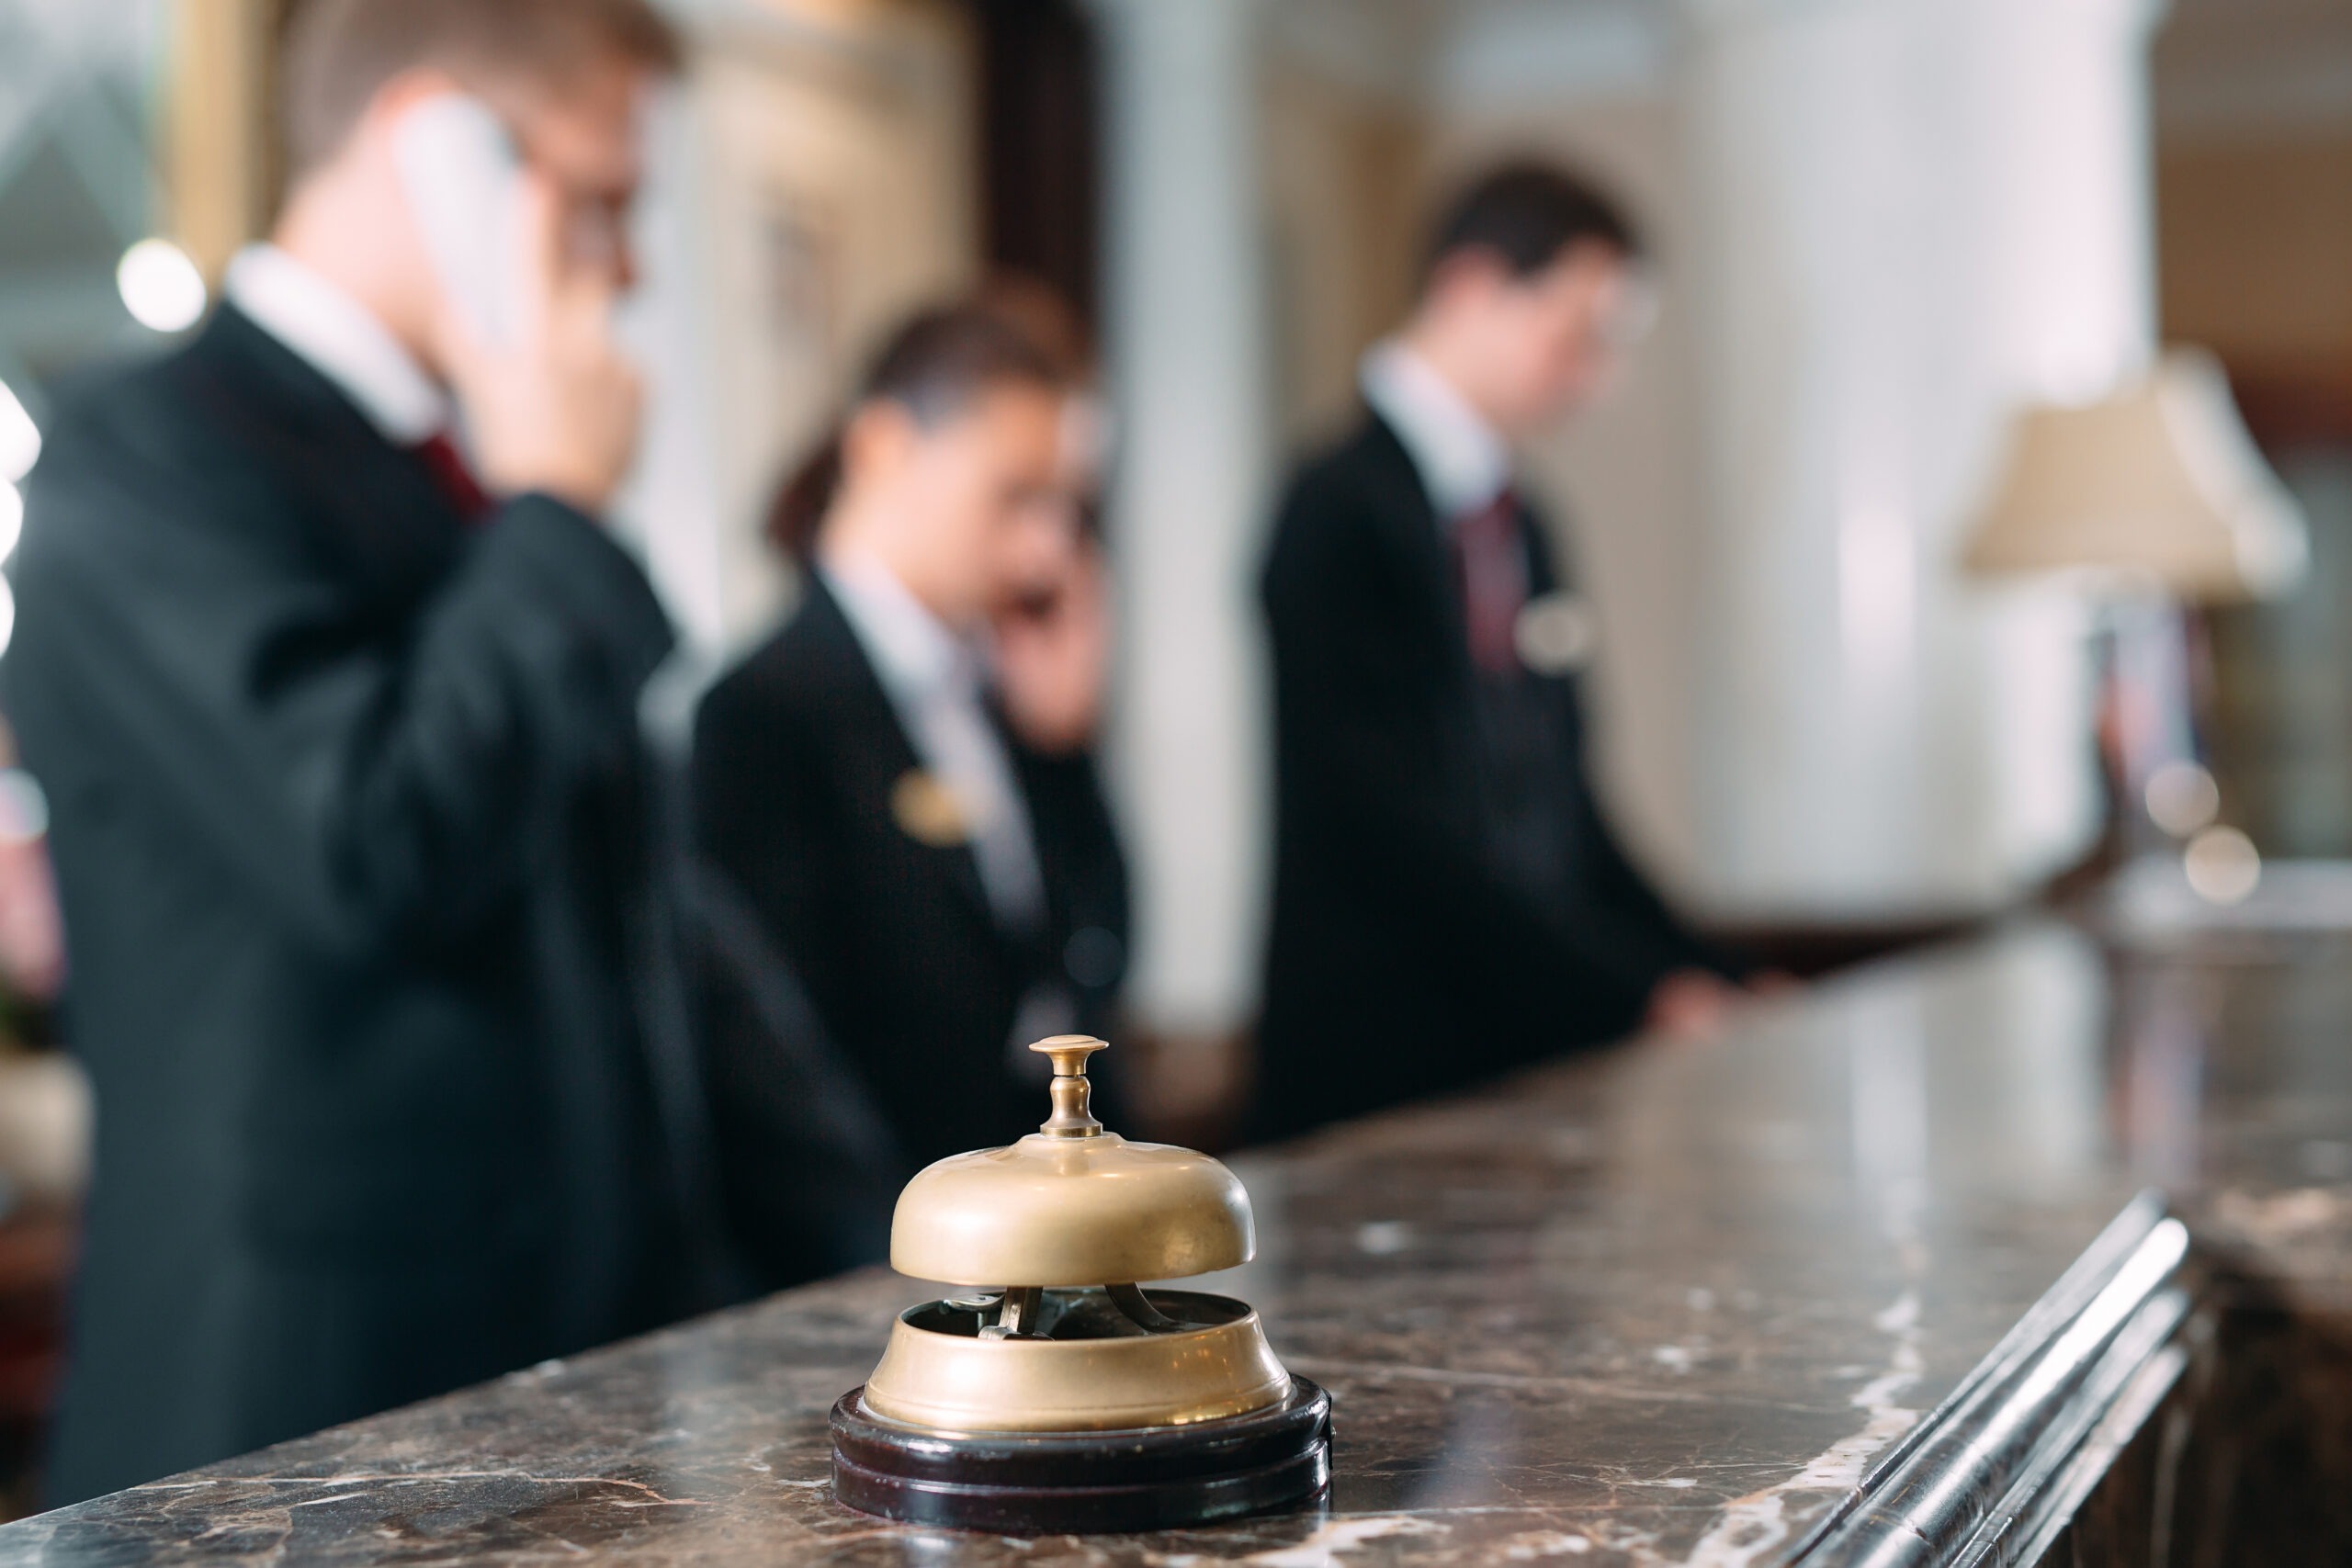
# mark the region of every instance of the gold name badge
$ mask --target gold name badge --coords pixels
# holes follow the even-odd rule
[[[929,773],[917,768],[899,776],[891,792],[891,808],[895,821],[910,839],[932,848],[950,848],[967,842],[971,831],[965,812],[949,786]]]
[[[1600,637],[1598,618],[1588,600],[1573,593],[1555,592],[1531,600],[1523,608],[1514,626],[1514,646],[1525,668],[1540,675],[1565,676],[1579,672],[1590,663]]]

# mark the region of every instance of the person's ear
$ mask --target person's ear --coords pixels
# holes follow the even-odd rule
[[[842,448],[844,479],[868,480],[887,478],[904,470],[922,435],[910,412],[893,400],[878,399],[863,403],[853,413],[843,430]]]
[[[404,71],[385,81],[373,94],[354,129],[352,141],[383,136],[413,107],[436,97],[468,94],[467,86],[447,72],[434,67],[419,67]]]
[[[1544,280],[1559,288],[1613,298],[1624,288],[1633,275],[1633,265],[1626,254],[1603,241],[1580,239],[1562,252],[1542,276]]]
[[[1431,308],[1441,310],[1489,300],[1515,281],[1512,272],[1504,256],[1485,246],[1464,246],[1440,257],[1430,273],[1424,298]]]

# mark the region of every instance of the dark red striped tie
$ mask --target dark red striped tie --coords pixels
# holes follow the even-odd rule
[[[453,440],[446,432],[437,433],[413,449],[450,504],[469,525],[485,522],[496,505],[492,496],[484,490]]]
[[[1516,647],[1516,626],[1529,596],[1528,570],[1520,504],[1515,491],[1507,489],[1487,506],[1457,520],[1452,534],[1457,576],[1461,586],[1470,654],[1476,668],[1488,673],[1509,674],[1521,668]]]

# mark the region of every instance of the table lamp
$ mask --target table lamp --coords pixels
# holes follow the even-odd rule
[[[2234,829],[2211,826],[2221,805],[2211,776],[2196,759],[2193,686],[2183,607],[2238,604],[2281,595],[2301,580],[2308,562],[2307,521],[2247,434],[2219,363],[2203,350],[2178,349],[2105,399],[2083,406],[2030,406],[2017,418],[2001,479],[1973,525],[1962,563],[1983,577],[2065,574],[2086,581],[2103,602],[2109,638],[2110,770],[2120,790],[2146,808],[2134,818],[2191,842],[2190,879],[2238,898],[2253,891],[2253,847]]]
[[[2153,371],[2095,404],[2029,407],[2018,420],[2003,479],[1975,524],[1962,563],[1974,573],[1992,576],[2072,570],[2105,576],[2194,604],[2225,604],[2275,596],[2298,582],[2307,561],[2307,527],[2297,505],[2263,459],[2245,428],[2218,363],[2202,350],[2168,352]]]

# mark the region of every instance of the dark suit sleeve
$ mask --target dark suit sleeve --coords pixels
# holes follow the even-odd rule
[[[1589,774],[1587,724],[1578,723],[1572,766],[1580,784],[1574,805],[1576,840],[1586,857],[1587,884],[1608,925],[1606,940],[1618,953],[1620,964],[1657,979],[1679,969],[1703,969],[1735,979],[1744,972],[1739,961],[1703,940],[1667,903],[1647,875],[1633,861],[1601,807]],[[1541,595],[1558,590],[1562,581],[1550,531],[1539,517],[1530,516],[1531,591]]]
[[[1703,939],[1667,904],[1646,875],[1630,859],[1588,787],[1580,803],[1580,840],[1590,854],[1590,879],[1600,899],[1620,928],[1623,942],[1641,953],[1645,965],[1660,977],[1672,971],[1699,968],[1736,981],[1746,977],[1749,967],[1736,955]]]
[[[842,874],[821,769],[822,748],[796,722],[793,706],[763,667],[747,666],[709,692],[697,716],[693,766],[694,821],[700,852],[749,903],[769,940],[795,965],[820,1011],[838,1009],[849,978],[831,909]]]
[[[697,715],[693,769],[694,820],[713,927],[706,1052],[729,1213],[759,1289],[773,1290],[887,1257],[890,1205],[911,1170],[871,1090],[843,1057],[822,1021],[854,982],[829,908],[842,866],[815,740],[796,719],[793,705],[756,659],[711,690]]]
[[[1530,1034],[1561,1045],[1616,1037],[1637,1024],[1646,999],[1648,976],[1626,973],[1601,931],[1583,929],[1577,912],[1544,910],[1487,868],[1460,754],[1469,741],[1448,718],[1442,677],[1423,643],[1396,635],[1414,619],[1408,598],[1417,589],[1388,568],[1341,497],[1295,496],[1283,519],[1263,586],[1274,649],[1286,789],[1305,791],[1294,818],[1328,836],[1323,862],[1352,867],[1357,897],[1391,910],[1394,924],[1418,932],[1438,973],[1451,978],[1465,1017],[1482,1021],[1466,1037],[1492,1040],[1497,1062],[1522,1055]]]
[[[637,694],[672,644],[672,631],[639,569],[594,523],[552,499],[527,496],[510,504],[413,616],[366,606],[322,561],[266,483],[239,477],[185,478],[112,453],[108,443],[80,433],[53,446],[37,482],[17,578],[25,636],[7,665],[9,705],[40,711],[39,731],[90,774],[175,799],[187,822],[322,942],[370,953],[393,941],[460,939],[488,905],[511,892],[563,820],[560,804],[585,773],[613,762],[635,743]]]
[[[1080,998],[1082,1032],[1101,1033],[1108,1030],[1112,1007],[1125,975],[1131,916],[1129,870],[1093,755],[1088,751],[1049,756],[1017,747],[1016,754],[1031,812],[1042,867],[1059,914],[1065,946],[1057,957]]]
[[[730,877],[704,866],[690,879],[690,912],[700,939],[694,945],[701,1005],[703,1055],[725,1211],[754,1289],[763,1293],[887,1258],[892,1206],[900,1187],[913,1172],[873,1096],[835,1047],[790,962],[776,949]]]

